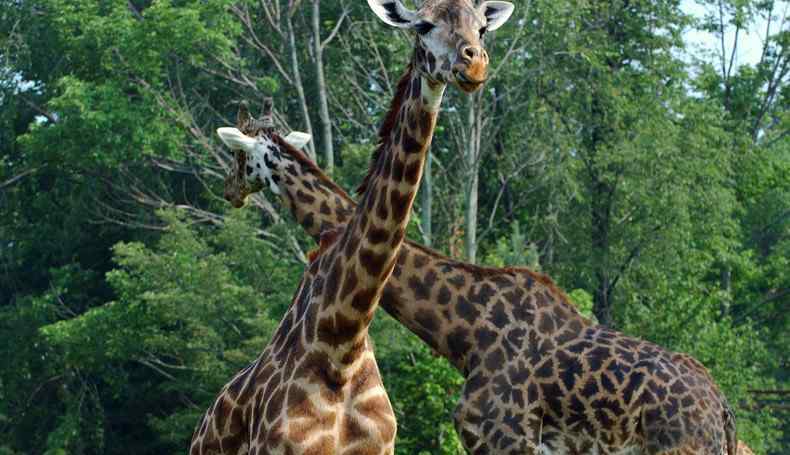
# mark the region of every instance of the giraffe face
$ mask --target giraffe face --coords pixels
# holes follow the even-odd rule
[[[280,182],[280,173],[287,160],[284,156],[278,144],[272,139],[271,134],[260,132],[253,137],[243,133],[238,128],[219,128],[217,132],[223,142],[232,149],[244,151],[246,158],[245,167],[241,171],[249,188],[263,188],[268,186],[273,193],[279,195],[281,191],[279,186]],[[282,140],[298,149],[304,147],[311,138],[307,133],[293,132]]]
[[[514,9],[513,4],[503,1],[486,1],[475,7],[470,0],[427,0],[417,12],[408,9],[398,0],[368,0],[369,5],[384,22],[397,27],[413,30],[417,35],[416,63],[418,71],[430,81],[442,83],[451,83],[468,93],[474,92],[486,82],[489,57],[482,43],[483,36],[489,31],[496,30],[508,20]]]

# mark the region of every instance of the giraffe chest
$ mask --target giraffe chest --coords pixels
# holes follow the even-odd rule
[[[252,424],[251,452],[265,454],[336,454],[349,447],[370,448],[364,453],[383,454],[392,453],[396,428],[395,416],[383,386],[372,352],[364,354],[355,372],[342,383],[338,383],[319,353],[308,352],[301,361],[294,362],[290,368],[276,368],[264,390]]]

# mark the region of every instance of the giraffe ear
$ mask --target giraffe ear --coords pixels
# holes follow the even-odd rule
[[[514,10],[514,6],[512,3],[505,1],[485,1],[478,6],[478,11],[485,16],[487,20],[486,28],[489,32],[495,30],[502,26],[510,17]]]
[[[284,141],[293,147],[297,149],[302,149],[311,140],[312,136],[306,133],[294,131],[284,138]]]
[[[256,142],[256,140],[242,133],[236,128],[219,128],[217,132],[221,139],[227,146],[233,150],[242,150],[248,153],[252,153]]]
[[[389,25],[400,28],[411,28],[416,18],[416,13],[404,6],[400,0],[367,0],[369,6],[380,19]]]

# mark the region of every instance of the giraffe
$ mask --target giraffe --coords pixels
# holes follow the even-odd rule
[[[440,355],[448,359],[467,379],[456,416],[456,427],[472,453],[538,453],[529,443],[525,452],[517,442],[537,438],[547,453],[616,453],[624,447],[635,447],[643,453],[731,453],[735,424],[725,400],[704,368],[688,355],[668,352],[653,344],[630,338],[585,320],[549,278],[524,268],[485,268],[455,261],[427,248],[406,240],[400,251],[397,264],[383,292],[381,306]],[[266,164],[283,203],[310,236],[318,240],[322,233],[346,224],[357,206],[351,197],[304,154],[275,134],[271,138],[275,146],[251,160]],[[682,436],[651,449],[650,440],[661,441],[663,434],[673,435],[656,423],[656,412],[665,412],[668,418],[682,411],[701,420],[710,413],[699,400],[709,400],[713,421],[720,410],[724,422],[704,423],[706,432],[717,436],[700,436],[701,442],[689,442],[687,451],[665,449],[693,436]],[[538,400],[543,429],[530,426],[526,411]],[[608,443],[594,442],[616,420],[627,427],[622,433],[607,436]],[[721,432],[726,434],[727,451],[695,449],[695,444],[723,444]],[[263,187],[260,175],[246,174],[251,187]],[[697,421],[682,421],[681,432],[690,431]],[[629,413],[626,417],[613,412],[614,405]],[[569,393],[579,394],[576,398],[560,398]],[[257,136],[254,126],[244,132]],[[585,407],[582,411],[572,409],[571,405]],[[577,441],[557,441],[569,436]],[[629,425],[628,417],[640,420]],[[673,412],[673,403],[683,406]]]
[[[413,55],[379,131],[379,144],[369,171],[360,188],[361,202],[352,212],[346,224],[321,233],[319,249],[311,257],[293,301],[270,342],[256,361],[236,375],[223,389],[194,432],[190,453],[195,454],[393,454],[396,429],[395,417],[383,386],[367,332],[386,282],[395,267],[421,177],[446,85],[452,83],[467,93],[475,91],[484,83],[489,58],[478,42],[481,27],[495,28],[508,18],[513,6],[504,2],[483,2],[477,10],[468,0],[432,0],[416,13],[384,0],[368,0],[370,7],[384,22],[417,31]],[[277,185],[267,159],[277,159],[278,149],[291,146],[264,128],[264,133],[252,138],[233,128],[220,128],[217,133],[229,147],[252,158],[236,168],[258,178],[251,189]]]
[[[407,240],[399,252],[396,266],[382,294],[381,306],[441,355],[447,358],[466,378],[462,396],[453,418],[466,449],[473,454],[572,453],[719,454],[736,454],[735,421],[728,404],[704,366],[687,354],[670,352],[654,344],[627,336],[584,319],[550,278],[523,268],[492,269],[459,262]],[[303,154],[274,134],[271,138],[275,147],[254,158],[268,166],[268,172],[276,178],[275,191],[304,229],[317,240],[325,232],[346,224],[355,210],[355,202]],[[260,177],[249,173],[245,178],[254,183]],[[400,11],[402,5],[396,4],[391,10]],[[254,127],[245,133],[255,136]]]

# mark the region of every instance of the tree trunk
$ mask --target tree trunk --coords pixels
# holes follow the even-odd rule
[[[332,175],[334,166],[334,157],[332,131],[332,126],[329,112],[328,103],[327,87],[325,78],[323,60],[323,49],[320,30],[320,0],[313,0],[313,35],[318,95],[319,107],[319,113],[321,125],[321,142],[324,158],[324,167],[327,174]]]
[[[732,298],[732,269],[730,265],[724,264],[721,271],[721,282],[720,286],[723,293],[723,297],[720,302],[720,312],[723,316],[730,312],[733,299]]]
[[[293,72],[293,78],[299,100],[306,131],[304,131],[312,137],[314,136],[305,94],[304,87],[302,81],[298,58],[298,52],[296,44],[295,34],[292,22],[291,13],[286,13],[286,24],[289,41],[290,55]],[[316,160],[314,141],[309,141],[306,150],[312,160]]]
[[[466,226],[465,237],[465,247],[467,255],[467,261],[473,264],[476,263],[477,243],[476,231],[478,210],[478,173],[476,169],[472,171],[466,196],[466,207],[465,222]]]
[[[481,114],[482,108],[481,103],[482,97],[477,93],[469,97],[469,104],[467,127],[469,134],[466,149],[466,169],[468,176],[466,192],[465,234],[465,248],[469,263],[476,263],[477,247],[477,224],[479,203],[478,198],[479,169],[481,149]]]
[[[608,327],[612,327],[613,317],[612,318],[611,292],[612,288],[610,287],[608,277],[599,275],[598,277],[599,281],[598,286],[595,291],[593,301],[593,312],[599,323]]]
[[[600,180],[598,175],[594,174],[592,183],[591,220],[591,237],[593,265],[597,281],[593,299],[593,312],[600,324],[611,327],[613,322],[612,309],[613,305],[612,298],[613,286],[611,280],[610,242],[609,241],[612,188]]]
[[[425,162],[425,167],[423,177],[421,193],[421,222],[423,241],[424,244],[429,247],[432,245],[432,202],[433,198],[432,189],[432,156],[430,151]]]

